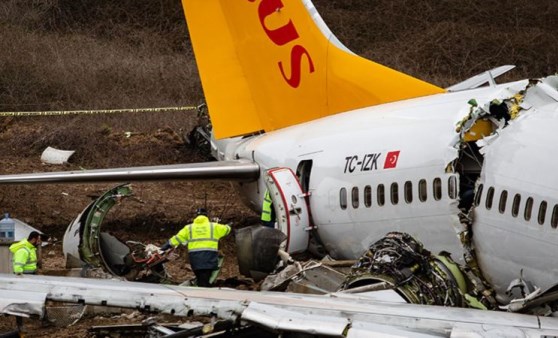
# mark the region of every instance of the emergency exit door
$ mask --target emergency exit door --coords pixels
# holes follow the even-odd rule
[[[287,236],[287,242],[285,250],[290,253],[302,252],[308,248],[309,239],[310,221],[309,212],[301,186],[296,176],[290,168],[274,168],[267,171],[265,175],[265,182],[271,197],[276,216],[276,227]]]

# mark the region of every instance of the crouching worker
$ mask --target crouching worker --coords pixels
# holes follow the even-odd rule
[[[198,286],[205,287],[210,287],[210,279],[212,272],[218,268],[218,245],[219,239],[228,235],[231,230],[230,226],[218,223],[210,222],[205,209],[201,208],[196,210],[196,217],[192,223],[187,225],[174,236],[164,245],[160,249],[164,251],[168,250],[172,247],[176,247],[180,244],[187,245],[191,267],[196,276]]]
[[[41,236],[37,231],[33,231],[27,236],[29,237],[11,245],[9,249],[12,253],[13,257],[13,272],[18,275],[25,274],[37,274],[37,248],[41,243]]]

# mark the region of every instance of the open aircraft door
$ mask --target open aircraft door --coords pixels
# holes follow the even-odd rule
[[[297,178],[293,171],[288,168],[275,168],[268,170],[265,174],[265,182],[268,190],[269,190],[276,216],[276,227],[287,236],[287,243],[285,249],[288,253],[293,253],[305,251],[308,246],[309,240],[310,220],[308,207],[305,199],[305,195]]]

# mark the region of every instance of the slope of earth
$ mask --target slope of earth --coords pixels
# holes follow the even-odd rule
[[[242,204],[234,184],[224,181],[193,182],[189,181],[132,183],[133,196],[122,201],[111,209],[102,227],[123,240],[131,240],[160,245],[193,219],[195,208],[205,207],[216,217],[236,228],[258,222],[258,216]],[[17,185],[3,186],[0,192],[1,209],[54,237],[53,243],[43,248],[43,259],[41,273],[58,275],[66,273],[61,240],[68,224],[95,198],[116,184],[50,184],[46,185]],[[180,163],[197,162],[206,160],[197,151],[187,147],[180,136],[170,128],[163,128],[152,132],[140,133],[127,137],[124,131],[97,136],[104,139],[103,147],[111,149],[110,158],[106,160],[105,166],[120,167],[128,165],[143,165],[142,159],[166,158],[162,162]],[[77,164],[66,164],[61,166],[41,164],[39,156],[20,156],[7,146],[15,140],[35,139],[37,130],[49,130],[48,123],[37,122],[21,125],[9,124],[0,136],[0,151],[3,155],[4,173],[37,172],[67,170],[80,170],[81,166]],[[96,314],[68,328],[46,326],[36,321],[27,322],[28,337],[78,337],[87,336],[87,328],[96,325],[123,323],[137,323],[147,318],[147,315],[132,315],[128,313],[121,316],[112,314]],[[226,259],[219,279],[239,277],[233,234],[221,241],[221,252]],[[187,252],[183,247],[176,251],[180,257],[166,264],[173,281],[181,282],[194,278],[188,262]],[[14,320],[8,317],[0,317],[0,333],[14,327]],[[166,322],[177,322],[163,316],[157,318]]]

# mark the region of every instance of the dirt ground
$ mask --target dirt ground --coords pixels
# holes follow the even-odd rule
[[[123,240],[131,240],[160,245],[193,219],[195,208],[206,207],[212,217],[220,217],[222,223],[232,224],[233,229],[256,223],[258,219],[257,215],[242,204],[234,184],[224,181],[178,181],[170,182],[132,183],[134,195],[113,207],[103,222],[103,228]],[[62,184],[1,186],[0,191],[0,201],[1,211],[10,213],[12,217],[18,218],[52,236],[54,241],[43,249],[41,274],[59,275],[64,273],[65,265],[62,249],[63,234],[67,226],[88,204],[91,200],[116,184]],[[87,329],[94,325],[138,323],[150,316],[138,313],[95,315],[67,328],[47,326],[36,320],[26,320],[27,337],[88,337]],[[158,131],[144,135],[136,141],[141,144],[141,158],[156,157],[158,153],[179,149],[178,162],[197,162],[205,160],[197,152],[185,146],[180,138],[175,138],[171,131]],[[21,156],[9,147],[9,142],[0,142],[4,173],[22,173],[48,171],[79,170],[81,164],[75,163],[56,166],[41,164],[39,156]],[[225,256],[225,262],[219,278],[221,282],[227,279],[244,279],[238,274],[233,234],[221,241],[220,249]],[[182,248],[177,250],[179,257],[166,265],[173,280],[179,283],[192,278],[193,274],[188,263],[186,250]],[[38,127],[25,123],[23,128],[17,124],[0,134],[0,141],[16,137],[25,138]],[[15,319],[10,317],[0,317],[0,333],[15,327]],[[125,155],[130,166],[150,164],[138,161],[133,153]],[[178,322],[179,318],[159,316],[158,320],[165,322]],[[123,141],[116,137],[106,141],[118,144]],[[239,287],[244,289],[253,287],[243,282]],[[115,161],[123,154],[114,153]],[[162,135],[168,142],[161,142]],[[114,167],[121,165],[115,162]]]

